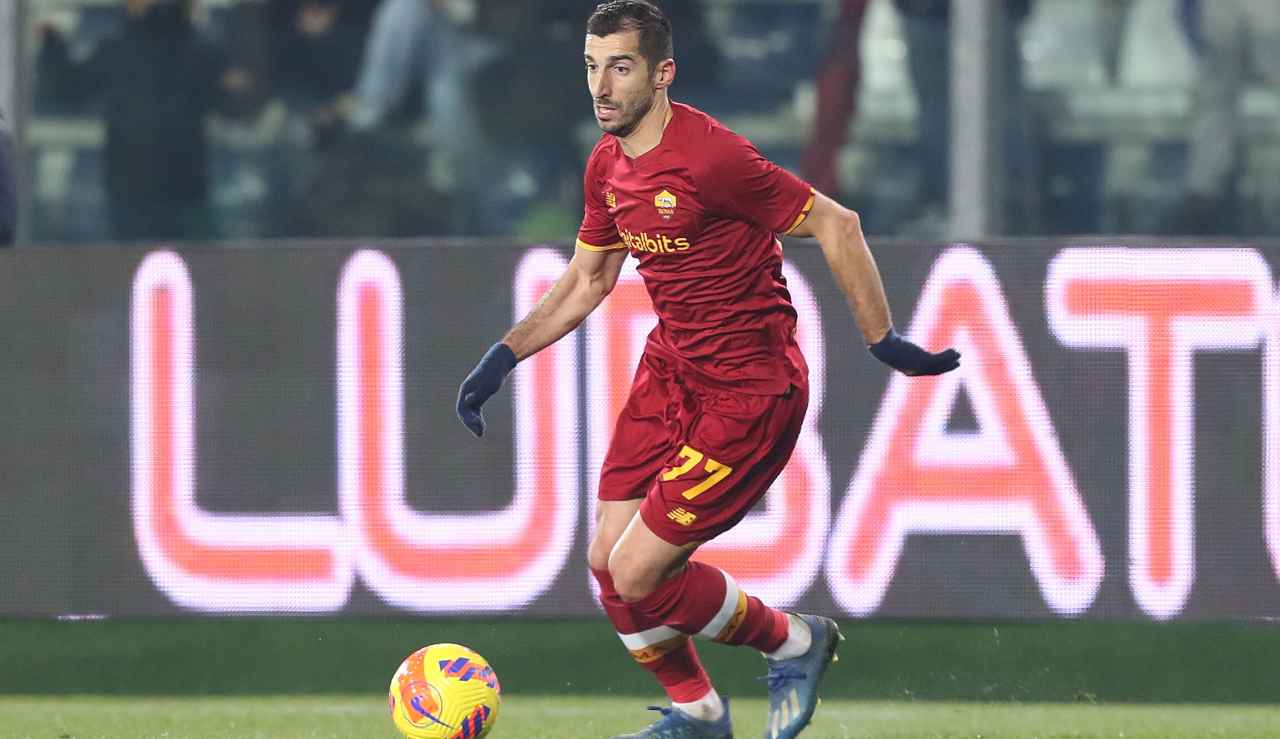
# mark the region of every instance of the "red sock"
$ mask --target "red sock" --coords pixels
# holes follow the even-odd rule
[[[728,574],[714,567],[690,560],[680,574],[665,581],[652,594],[630,605],[654,620],[688,634],[701,636],[731,645],[747,645],[766,653],[776,651],[785,642],[789,628],[788,614],[766,606],[757,598],[744,594]]]
[[[601,588],[601,602],[615,629],[637,663],[653,674],[673,702],[686,703],[702,699],[712,688],[710,680],[698,657],[693,642],[688,636],[653,619],[622,599],[615,590],[612,579],[607,570],[591,569]]]

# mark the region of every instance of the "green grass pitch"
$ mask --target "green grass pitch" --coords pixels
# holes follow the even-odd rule
[[[603,619],[247,619],[104,620],[100,622],[0,620],[0,739],[397,739],[382,693],[400,659],[427,642],[454,641],[474,647],[495,664],[506,696],[494,739],[598,739],[641,728],[656,716],[643,708],[662,699],[649,674],[633,665]],[[1280,736],[1280,629],[1271,624],[1045,622],[1010,624],[847,621],[841,625],[849,638],[823,686],[824,703],[803,739],[1036,739],[1245,739]],[[701,644],[700,652],[721,693],[732,697],[738,739],[761,737],[765,712],[762,659],[749,650]]]
[[[825,701],[804,739],[1091,739],[1248,739],[1280,736],[1280,707],[1203,705],[1097,705],[1083,704]],[[381,695],[371,694],[258,698],[112,698],[75,696],[0,698],[0,738],[17,739],[397,739]],[[490,736],[496,739],[598,739],[638,728],[656,715],[643,710],[644,699],[589,696],[509,696],[504,702],[500,719]],[[734,700],[735,729],[738,737],[761,736],[766,705],[762,698]]]

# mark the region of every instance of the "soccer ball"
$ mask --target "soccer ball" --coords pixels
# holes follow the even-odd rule
[[[418,650],[403,661],[392,678],[389,690],[389,708],[396,727],[407,739],[480,739],[488,734],[498,717],[501,691],[496,674],[484,658],[465,646],[445,643],[431,645]]]

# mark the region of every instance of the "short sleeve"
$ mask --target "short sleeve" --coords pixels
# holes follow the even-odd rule
[[[576,246],[592,251],[610,251],[626,247],[620,239],[613,217],[609,211],[607,200],[610,195],[604,191],[605,184],[603,178],[599,176],[599,163],[597,157],[598,148],[588,162],[584,176],[584,215],[577,237]]]
[[[813,206],[815,191],[809,184],[765,158],[748,140],[725,129],[712,131],[707,149],[707,156],[699,178],[702,182],[700,188],[716,209],[724,216],[755,224],[775,233],[786,234],[798,227]]]

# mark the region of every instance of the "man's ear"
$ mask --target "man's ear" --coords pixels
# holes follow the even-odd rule
[[[676,72],[676,65],[674,59],[669,58],[659,63],[655,69],[654,76],[654,85],[655,89],[664,89],[670,86],[674,80]]]

